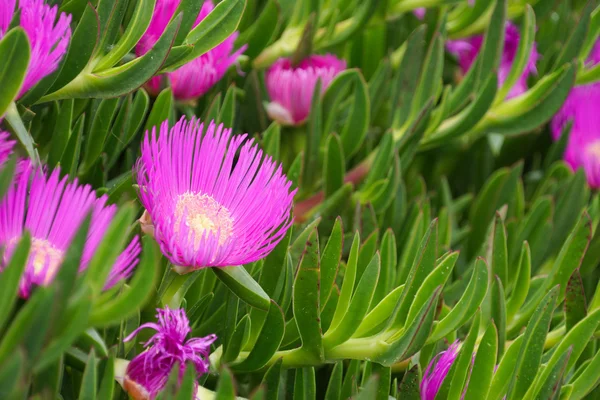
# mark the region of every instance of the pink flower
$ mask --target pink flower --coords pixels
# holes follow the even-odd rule
[[[423,19],[426,13],[426,8],[424,7],[420,7],[413,10],[414,15],[419,19]]]
[[[9,157],[12,152],[13,148],[17,141],[9,140],[10,136],[8,132],[0,131],[0,167],[2,167]],[[0,121],[1,123],[1,118]]]
[[[155,130],[147,134],[142,146],[141,156],[136,165],[137,180],[140,186],[140,199],[148,214],[144,219],[145,228],[153,233],[163,252],[172,263],[184,272],[204,267],[238,265],[255,261],[267,255],[282,238],[291,223],[290,212],[295,192],[290,191],[291,184],[275,161],[261,152],[253,140],[246,140],[246,135],[232,136],[231,129],[224,129],[222,124],[217,127],[213,121],[207,126],[195,119],[188,122],[183,118],[170,130],[166,121],[162,124],[159,135]]]
[[[454,362],[458,354],[459,348],[459,341],[457,340],[445,351],[438,354],[432,359],[424,373],[420,386],[421,400],[434,400]]]
[[[467,72],[477,57],[483,43],[483,35],[478,35],[462,40],[451,40],[447,42],[446,46],[449,52],[457,57],[463,73]],[[520,39],[520,34],[518,28],[512,23],[508,21],[505,28],[505,38],[503,52],[498,72],[498,85],[501,86],[507,78],[516,55]],[[527,78],[536,72],[536,65],[538,54],[534,43],[525,68],[520,78],[510,90],[508,94],[507,98],[513,98],[527,91]]]
[[[20,284],[20,295],[24,298],[28,298],[34,285],[46,286],[52,282],[61,266],[66,253],[80,225],[88,213],[92,210],[92,217],[79,269],[81,271],[86,269],[116,211],[116,205],[106,206],[107,196],[98,198],[90,185],[81,185],[76,181],[69,183],[67,177],[61,178],[58,168],[49,176],[32,166],[30,162],[24,161],[21,165],[12,185],[0,203],[0,246],[4,247],[5,253],[0,265],[0,270],[5,267],[25,230],[29,231],[32,236],[31,248],[26,268]],[[136,236],[115,262],[105,285],[105,289],[112,287],[120,280],[128,277],[137,263],[139,254],[141,249]]]
[[[557,141],[567,121],[573,121],[568,142],[564,157],[565,161],[575,170],[580,167],[584,169],[589,185],[594,188],[600,188],[600,114],[597,107],[600,103],[600,83],[593,83],[585,85],[577,86],[572,89],[567,99],[560,110],[553,118],[550,125],[553,138]],[[600,60],[600,41],[597,41],[587,61],[590,66],[596,65]]]
[[[426,13],[426,10],[428,10],[424,7],[420,7],[413,10],[413,14],[419,19],[423,19]],[[468,0],[468,4],[472,6],[473,5],[474,5],[475,0]]]
[[[187,361],[194,364],[198,378],[209,371],[209,358],[210,345],[217,339],[216,335],[211,335],[201,338],[186,339],[191,330],[189,321],[183,309],[175,310],[166,309],[157,309],[158,323],[145,323],[123,340],[126,342],[132,340],[141,329],[148,328],[153,329],[157,332],[144,344],[147,349],[136,357],[128,364],[124,381],[124,388],[135,400],[146,399],[154,399],[159,392],[163,389],[168,380],[169,375],[176,362],[179,366],[179,379],[182,380]]]
[[[235,63],[239,55],[243,53],[247,46],[243,46],[233,53],[234,43],[239,33],[235,32],[224,41],[211,50],[174,71],[152,78],[146,85],[149,91],[154,94],[158,94],[165,79],[171,85],[175,99],[182,101],[190,101],[202,96],[223,77],[231,65]],[[181,0],[158,0],[150,25],[136,47],[136,53],[139,57],[149,51],[164,31],[170,20],[173,16]],[[214,8],[212,1],[205,0],[199,14],[193,26],[197,26]]]
[[[299,125],[305,122],[310,112],[313,94],[318,80],[321,79],[321,93],[323,94],[336,76],[346,68],[346,62],[332,55],[313,55],[303,60],[298,65],[293,66],[290,59],[284,58],[278,60],[270,67],[265,76],[266,86],[271,101],[266,108],[269,117],[284,125]]]
[[[19,98],[42,79],[56,70],[67,50],[71,34],[70,24],[72,16],[62,13],[58,16],[58,6],[51,7],[45,4],[43,0],[19,0],[18,10],[20,13],[19,26],[23,28],[29,40],[31,48],[31,55],[24,81],[19,94]],[[0,6],[0,39],[5,35],[15,12],[15,0],[2,0]]]

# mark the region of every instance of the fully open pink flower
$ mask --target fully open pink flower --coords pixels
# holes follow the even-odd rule
[[[447,50],[456,56],[464,74],[468,71],[477,57],[482,46],[484,37],[480,34],[466,39],[448,41],[446,45]],[[508,76],[516,55],[520,39],[520,34],[518,28],[508,20],[505,27],[505,38],[503,52],[498,70],[498,85],[501,86]],[[527,80],[530,75],[536,73],[536,64],[538,57],[535,42],[525,68],[521,76],[508,93],[507,98],[513,98],[527,91]]]
[[[566,123],[572,121],[569,139],[564,157],[565,161],[575,170],[580,167],[584,168],[589,185],[594,188],[600,188],[600,114],[597,109],[600,102],[600,83],[593,83],[585,85],[577,86],[572,89],[567,99],[560,110],[553,118],[550,126],[553,138],[557,141]],[[600,41],[597,41],[587,61],[589,67],[593,66],[600,62]]]
[[[10,188],[0,203],[0,244],[5,250],[4,257],[1,261],[1,268],[5,267],[22,235],[26,230],[30,232],[32,237],[31,248],[26,268],[20,284],[20,296],[28,298],[34,285],[45,286],[52,282],[80,225],[88,213],[92,212],[91,222],[79,269],[81,271],[86,269],[116,211],[116,205],[106,206],[107,196],[98,198],[90,185],[79,185],[77,181],[69,183],[67,177],[61,178],[58,168],[48,176],[29,162],[23,162]],[[129,276],[137,263],[141,248],[136,236],[115,262],[105,285],[106,289]]]
[[[136,357],[128,364],[124,381],[124,387],[134,400],[149,399],[154,399],[159,392],[163,389],[168,380],[169,374],[177,362],[179,366],[179,379],[182,380],[187,362],[191,362],[194,366],[198,377],[206,373],[209,367],[209,362],[208,358],[211,344],[217,339],[216,335],[211,335],[201,338],[192,338],[185,340],[191,331],[189,321],[183,309],[176,310],[166,309],[157,309],[158,323],[147,323],[142,325],[123,340],[126,342],[132,340],[140,330],[147,328],[157,331],[144,345],[147,349]]]
[[[58,14],[58,6],[51,7],[45,4],[43,0],[19,0],[18,7],[15,11],[16,0],[0,0],[0,39],[5,35],[16,11],[20,12],[19,26],[23,28],[29,40],[31,48],[30,62],[19,95],[21,96],[43,78],[56,70],[67,50],[71,34],[70,24],[71,16],[64,13]]]
[[[314,90],[319,79],[321,80],[321,93],[324,93],[335,77],[346,68],[346,62],[332,55],[313,55],[303,60],[295,66],[291,64],[291,60],[286,58],[279,59],[270,67],[265,76],[266,86],[271,101],[266,107],[269,117],[284,125],[299,125],[305,122],[310,112]]]
[[[232,136],[231,130],[211,123],[207,126],[195,119],[188,122],[183,118],[170,130],[167,121],[162,124],[159,135],[154,129],[151,134],[147,134],[142,146],[141,158],[137,161],[137,180],[140,186],[140,199],[150,217],[144,220],[146,228],[150,228],[164,253],[175,266],[182,272],[204,267],[236,265],[252,262],[265,257],[282,238],[291,223],[290,212],[295,192],[290,191],[291,184],[275,161],[264,154],[252,140],[246,140],[246,135]]]
[[[166,79],[172,88],[174,97],[181,101],[190,101],[202,96],[219,81],[236,61],[239,55],[245,50],[246,45],[234,52],[234,43],[239,33],[235,32],[214,48],[197,58],[174,71],[152,78],[146,85],[150,92],[157,95]],[[136,47],[136,53],[139,57],[149,51],[163,33],[170,20],[173,16],[181,0],[158,0],[150,25]],[[214,8],[212,1],[205,0],[193,27],[197,26]]]
[[[420,386],[421,400],[434,400],[454,362],[458,354],[459,348],[459,342],[455,341],[448,349],[436,355],[430,362],[424,373]]]

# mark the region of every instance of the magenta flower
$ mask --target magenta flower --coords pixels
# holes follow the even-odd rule
[[[217,338],[215,334],[200,338],[185,339],[191,331],[189,321],[183,309],[176,310],[166,309],[157,309],[158,323],[145,323],[123,340],[126,342],[132,340],[141,329],[148,328],[153,329],[157,332],[144,344],[147,349],[136,357],[128,364],[123,384],[126,391],[136,400],[147,399],[152,400],[163,389],[168,380],[169,374],[177,362],[179,366],[179,380],[183,378],[187,361],[194,364],[198,378],[209,371],[209,357],[210,346]]]
[[[463,73],[467,72],[475,60],[483,44],[483,35],[478,35],[466,39],[458,40],[451,40],[447,42],[446,47],[450,53],[456,56]],[[520,39],[520,34],[518,28],[508,20],[505,29],[505,38],[503,51],[498,72],[498,85],[501,86],[507,78],[513,63],[518,47]],[[510,90],[506,98],[513,98],[527,91],[527,78],[536,72],[536,64],[538,57],[535,42],[525,68],[520,78]]]
[[[181,101],[190,101],[202,96],[220,80],[248,46],[243,46],[234,52],[234,44],[239,32],[235,32],[224,41],[211,50],[174,71],[152,78],[146,85],[149,91],[156,95],[167,80],[172,89],[174,97]],[[158,0],[150,25],[136,47],[136,53],[139,57],[149,51],[162,34],[178,7],[180,0]],[[193,26],[197,26],[214,8],[212,1],[206,0],[203,4],[198,16]]]
[[[575,170],[580,167],[584,169],[589,185],[594,188],[600,188],[600,113],[598,113],[598,104],[600,104],[600,84],[599,82],[574,87],[567,98],[561,109],[553,118],[550,125],[553,138],[557,141],[567,121],[573,121],[568,142],[564,157],[566,162]],[[600,62],[600,41],[597,41],[587,61],[588,66],[593,66]]]
[[[413,10],[414,15],[419,19],[423,19],[426,13],[426,8],[424,7],[420,7]]]
[[[267,255],[282,238],[291,223],[290,212],[295,192],[290,192],[291,183],[282,172],[281,166],[260,150],[253,140],[246,140],[246,135],[232,136],[231,129],[224,129],[222,124],[217,126],[212,122],[207,126],[195,119],[188,122],[183,118],[170,130],[166,121],[162,124],[159,135],[154,129],[151,135],[147,134],[142,146],[141,157],[136,164],[137,180],[140,186],[140,199],[148,214],[143,218],[146,231],[152,231],[163,252],[176,267],[182,272],[204,267],[238,265],[255,261]]]
[[[0,131],[0,167],[3,166],[10,156],[12,152],[13,148],[16,143],[15,141],[9,139],[10,136],[8,132]],[[1,118],[0,121],[1,123]]]
[[[28,298],[34,285],[46,286],[51,283],[56,275],[73,238],[86,215],[92,210],[91,222],[79,269],[81,271],[86,269],[116,211],[116,205],[106,206],[107,196],[98,198],[90,185],[79,185],[77,181],[69,183],[68,177],[60,178],[60,171],[56,168],[49,177],[29,162],[22,162],[12,185],[0,203],[0,244],[5,250],[0,269],[5,267],[25,230],[31,232],[32,240],[29,258],[20,285],[20,295],[24,298]],[[128,277],[137,263],[141,248],[136,236],[115,262],[105,285],[105,290],[111,287],[119,281]]]
[[[313,55],[303,60],[294,67],[289,59],[285,58],[280,59],[273,64],[265,74],[266,86],[271,102],[267,104],[266,109],[270,118],[284,125],[300,125],[305,122],[310,112],[313,94],[318,80],[321,79],[321,93],[322,95],[336,76],[346,68],[346,62],[330,54],[325,55]]]
[[[419,19],[423,19],[426,13],[426,7],[420,7],[413,10],[413,14]],[[472,6],[473,5],[474,5],[475,0],[468,0],[468,4]]]
[[[459,341],[457,340],[446,350],[438,354],[432,359],[424,373],[420,385],[421,400],[434,400],[438,392],[441,387],[446,376],[450,370],[458,354],[459,348]]]
[[[70,24],[72,16],[62,13],[58,16],[58,6],[51,7],[45,4],[43,0],[19,0],[18,9],[20,13],[19,26],[23,28],[29,40],[31,48],[30,62],[19,94],[19,98],[42,79],[56,70],[67,50],[71,34]],[[0,6],[0,39],[4,36],[15,13],[15,6],[16,0],[2,0]]]

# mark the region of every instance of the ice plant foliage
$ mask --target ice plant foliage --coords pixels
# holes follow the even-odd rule
[[[446,45],[447,50],[457,57],[460,66],[463,73],[468,71],[477,57],[483,43],[483,35],[478,35],[462,40],[456,40],[448,41]],[[501,86],[507,78],[510,71],[518,49],[520,38],[520,34],[518,28],[508,20],[505,27],[505,38],[502,56],[498,70],[498,85]],[[523,72],[519,79],[509,91],[507,98],[513,98],[527,91],[527,80],[530,75],[536,73],[536,64],[538,57],[535,42]]]
[[[455,341],[448,349],[436,355],[430,362],[424,373],[420,386],[421,400],[434,400],[446,376],[450,370],[458,354],[459,348],[459,342]]]
[[[239,32],[235,32],[214,48],[197,58],[174,71],[152,78],[146,85],[151,93],[157,94],[167,80],[171,87],[175,98],[181,101],[190,101],[202,96],[220,80],[243,52],[247,46],[243,46],[234,52],[234,44]],[[138,44],[135,52],[140,56],[148,52],[162,34],[179,5],[180,0],[158,0],[150,25]],[[205,0],[193,27],[197,26],[215,8],[211,0]]]
[[[0,244],[4,249],[4,256],[0,264],[5,267],[25,230],[31,232],[32,240],[30,252],[25,271],[20,284],[20,295],[25,298],[29,297],[34,286],[45,286],[52,282],[60,267],[66,252],[80,225],[88,213],[92,212],[90,226],[79,269],[81,271],[86,269],[116,211],[116,205],[106,206],[107,196],[98,198],[90,185],[79,185],[77,181],[68,183],[68,177],[60,178],[60,172],[57,168],[48,176],[28,162],[23,162],[12,185],[0,203]],[[115,262],[105,285],[106,290],[129,276],[138,262],[138,256],[141,249],[136,236]]]
[[[572,121],[569,139],[564,157],[566,162],[575,170],[581,167],[584,169],[589,185],[594,188],[600,188],[600,114],[598,110],[600,103],[600,82],[573,87],[566,101],[559,112],[555,115],[551,123],[551,131],[555,141],[559,138],[564,127],[567,122]],[[592,67],[600,62],[600,41],[597,41],[587,61],[588,67]]]
[[[174,265],[186,271],[204,267],[238,265],[255,261],[267,255],[282,238],[291,223],[290,212],[294,194],[290,189],[291,183],[274,160],[264,154],[252,140],[246,140],[246,135],[232,136],[231,130],[212,122],[207,125],[195,119],[187,121],[183,118],[170,130],[166,121],[162,124],[159,135],[155,130],[147,134],[142,146],[142,154],[137,163],[137,180],[140,186],[140,199],[150,218],[154,235],[164,253]]]
[[[270,118],[284,125],[299,125],[305,122],[310,112],[313,95],[318,80],[321,79],[321,90],[323,94],[335,77],[346,68],[346,61],[342,60],[331,54],[325,55],[313,55],[306,58],[296,65],[292,65],[292,61],[287,58],[280,59],[274,63],[266,73],[265,77],[266,87],[271,101],[267,104],[266,109]]]
[[[67,50],[71,34],[70,22],[72,17],[64,13],[58,13],[58,6],[50,6],[44,3],[44,0],[19,0],[18,5],[15,0],[2,0],[0,6],[0,39],[5,35],[15,14],[19,12],[19,26],[23,28],[29,40],[31,48],[31,58],[19,96],[21,96],[45,77],[55,71]]]
[[[169,375],[173,367],[178,363],[179,369],[179,379],[182,379],[187,363],[191,362],[194,366],[198,377],[206,373],[209,367],[209,362],[208,358],[211,344],[217,339],[216,335],[211,335],[201,338],[192,338],[185,340],[191,331],[189,321],[183,309],[176,310],[166,309],[157,309],[157,316],[158,323],[144,323],[123,340],[126,342],[132,340],[140,330],[147,328],[157,331],[144,345],[147,349],[137,356],[128,364],[124,381],[124,388],[135,400],[146,399],[154,399],[167,383]]]

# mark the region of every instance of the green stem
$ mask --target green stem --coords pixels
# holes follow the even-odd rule
[[[10,131],[16,135],[18,139],[25,149],[29,157],[35,165],[39,165],[40,163],[39,155],[37,151],[34,147],[34,143],[33,139],[29,133],[22,120],[15,103],[11,102],[5,114],[6,121]]]
[[[181,274],[177,275],[177,267],[173,267],[173,269],[167,273],[176,275],[172,277],[168,277],[169,282],[165,283],[168,285],[165,289],[160,299],[160,301],[163,306],[167,306],[172,309],[176,309],[180,307],[187,292],[191,286],[200,275],[200,270],[191,271],[190,273]]]
[[[554,346],[560,342],[566,333],[566,327],[567,326],[563,325],[562,326],[552,331],[550,331],[546,337],[544,345],[544,349],[547,350],[554,347]]]

